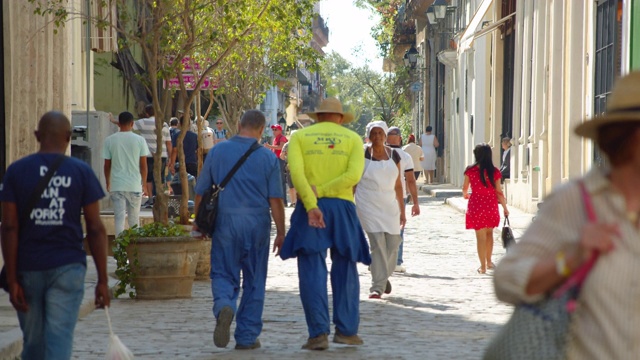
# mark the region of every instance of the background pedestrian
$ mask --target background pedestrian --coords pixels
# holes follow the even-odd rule
[[[492,255],[494,242],[493,235],[493,229],[499,225],[500,219],[498,208],[498,202],[502,205],[505,217],[509,215],[505,198],[501,188],[501,175],[499,169],[492,164],[492,152],[489,144],[477,144],[474,150],[475,163],[467,167],[464,173],[464,181],[462,190],[464,199],[469,199],[466,215],[466,229],[473,229],[476,235],[478,256],[481,266],[477,269],[477,273],[484,274],[489,269],[493,269]],[[469,196],[469,186],[472,190]]]
[[[420,144],[424,155],[424,159],[421,163],[421,165],[424,170],[425,179],[424,182],[426,184],[432,184],[434,180],[434,172],[436,168],[436,163],[437,155],[436,148],[440,146],[437,138],[432,132],[432,126],[426,126],[425,133],[421,135],[421,139]]]
[[[424,155],[423,151],[421,147],[415,144],[415,136],[411,133],[408,139],[408,144],[403,147],[402,149],[411,156],[414,166],[414,176],[416,180],[418,179],[420,174],[423,170],[421,163],[424,159]],[[414,200],[417,201],[417,199]]]
[[[105,139],[103,147],[104,169],[107,190],[110,194],[110,198],[114,209],[114,221],[115,235],[117,236],[124,230],[125,216],[126,212],[129,228],[139,224],[139,213],[143,194],[149,195],[146,179],[147,175],[147,163],[148,147],[143,137],[132,132],[134,116],[128,112],[121,112],[118,118],[120,131],[109,136]]]

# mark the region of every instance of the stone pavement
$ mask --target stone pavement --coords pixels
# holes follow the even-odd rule
[[[464,229],[464,217],[461,212],[467,204],[460,198],[444,198],[421,195],[420,202],[422,215],[409,219],[405,234],[405,265],[408,273],[392,275],[393,292],[379,300],[368,300],[368,290],[371,278],[366,266],[359,265],[361,288],[361,313],[360,334],[366,344],[358,347],[350,347],[333,344],[325,352],[310,352],[299,349],[307,337],[306,325],[298,293],[296,260],[283,261],[274,257],[270,259],[263,332],[260,338],[263,348],[251,351],[235,351],[233,337],[227,349],[217,349],[212,342],[212,333],[215,323],[212,313],[212,299],[209,282],[195,282],[192,299],[156,301],[142,301],[125,298],[113,299],[110,312],[115,334],[141,359],[295,359],[299,358],[388,359],[478,359],[490,338],[511,313],[511,307],[498,302],[494,296],[491,275],[479,275],[474,232]],[[73,359],[103,359],[109,339],[105,313],[99,310],[89,313],[77,323]],[[527,226],[532,215],[511,208],[511,225],[517,235]],[[7,351],[4,339],[8,333],[0,326],[0,358],[15,356],[17,350]],[[3,325],[8,318],[8,296],[0,293],[0,317]],[[493,261],[498,262],[504,253],[497,235]],[[19,336],[20,330],[14,326],[9,332]],[[93,285],[88,284],[87,295],[92,295]],[[288,216],[293,209],[287,209]]]

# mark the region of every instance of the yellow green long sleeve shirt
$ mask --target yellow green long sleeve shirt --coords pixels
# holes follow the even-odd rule
[[[338,198],[349,201],[354,202],[353,188],[359,181],[364,171],[364,161],[363,144],[358,134],[340,125],[330,122],[321,122],[300,130],[291,137],[288,149],[288,159],[291,176],[294,186],[307,211],[317,208],[317,199],[312,189],[314,185],[319,198]]]

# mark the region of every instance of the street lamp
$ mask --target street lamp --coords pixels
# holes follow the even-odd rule
[[[430,24],[432,25],[436,25],[437,24],[437,20],[435,16],[435,13],[433,5],[427,9],[426,15]]]
[[[280,120],[279,118],[278,123],[282,128],[284,130],[287,124],[285,119],[283,118],[285,117],[280,117]]]
[[[440,20],[445,18],[448,4],[447,4],[446,0],[436,0],[432,5],[434,9],[435,17],[436,19]]]
[[[404,56],[403,59],[406,66],[410,66],[411,68],[415,68],[417,62],[418,54],[419,54],[416,48],[412,44],[411,48],[406,51]]]

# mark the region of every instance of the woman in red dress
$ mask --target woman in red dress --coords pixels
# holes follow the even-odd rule
[[[498,208],[498,202],[502,205],[505,217],[509,215],[504,195],[502,191],[500,182],[501,176],[499,169],[492,164],[492,152],[489,144],[479,144],[474,149],[475,163],[466,168],[464,174],[463,195],[465,199],[469,199],[466,215],[466,229],[475,229],[478,256],[481,265],[476,272],[483,274],[489,269],[496,267],[491,260],[493,248],[493,229],[499,225],[500,219]],[[473,191],[469,196],[469,185]]]

